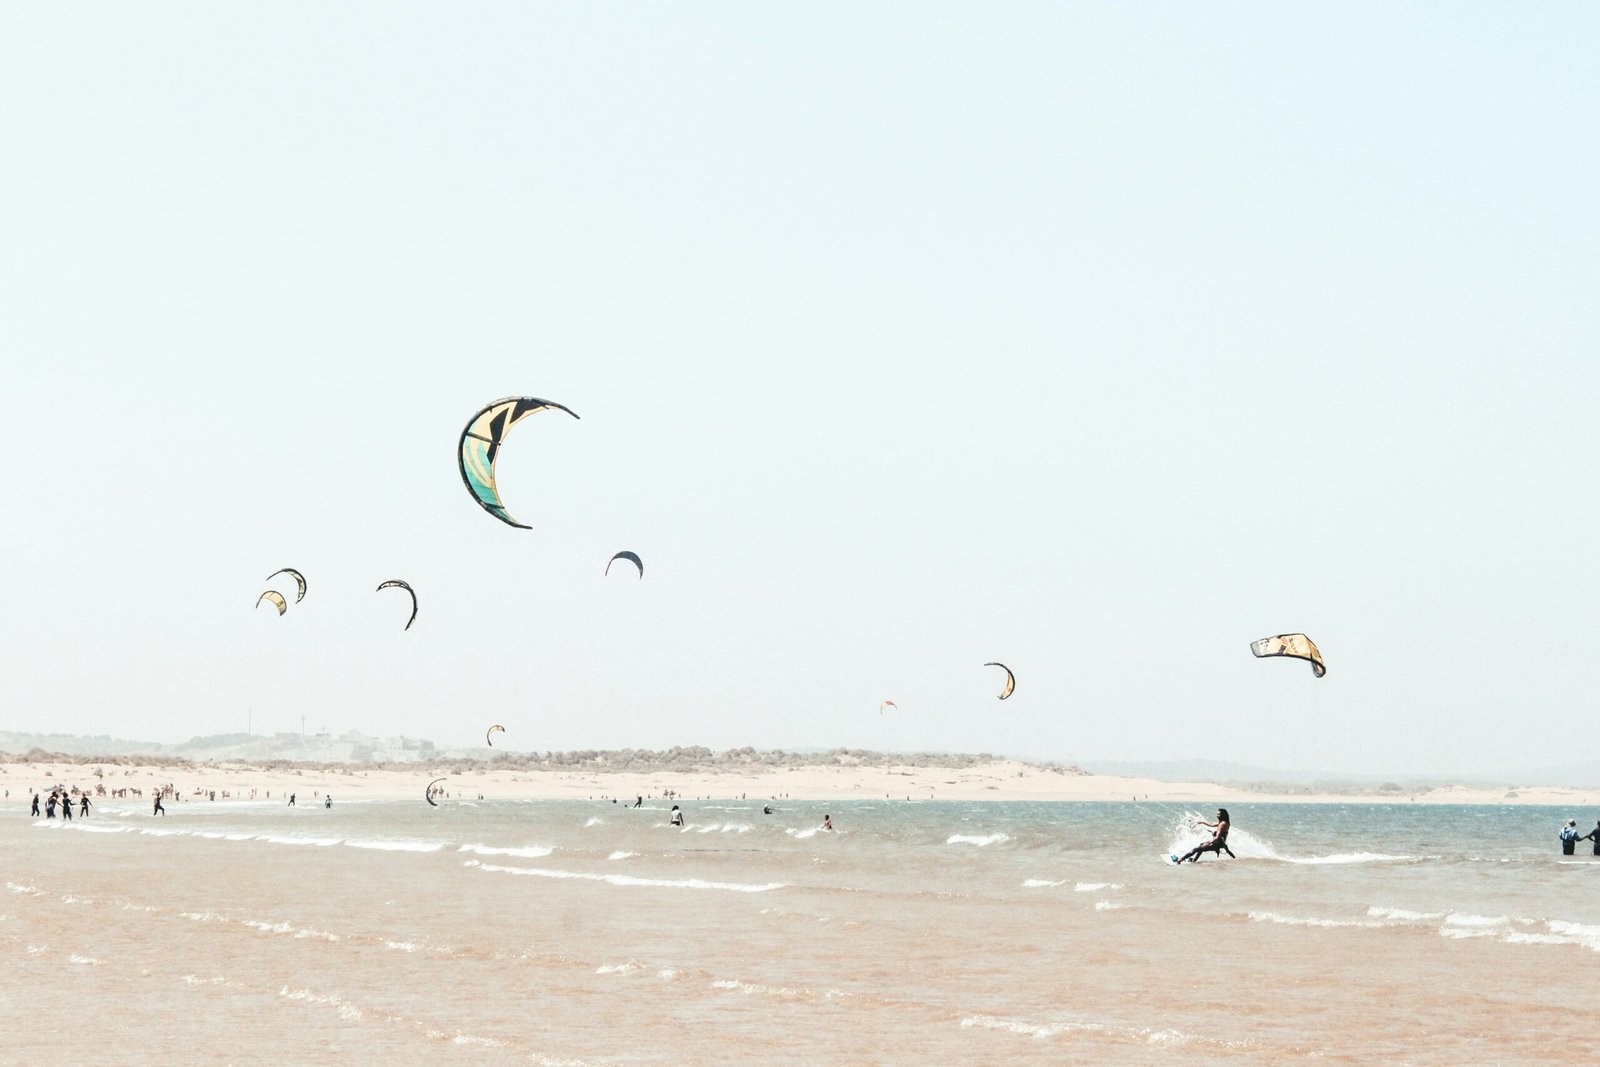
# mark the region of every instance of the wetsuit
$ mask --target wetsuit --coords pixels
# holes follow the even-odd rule
[[[1186,861],[1193,862],[1198,860],[1199,856],[1207,852],[1218,853],[1226,851],[1231,858],[1236,858],[1226,844],[1226,839],[1231,825],[1224,821],[1218,826],[1215,836],[1209,841],[1197,846],[1175,862],[1181,863]]]
[[[1569,826],[1562,829],[1560,835],[1563,855],[1569,856],[1574,855],[1576,842],[1580,839],[1575,828]]]
[[[36,817],[40,815],[40,804],[38,794],[34,794],[32,799],[31,816]]]

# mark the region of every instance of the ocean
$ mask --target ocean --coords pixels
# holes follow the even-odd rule
[[[73,823],[29,818],[14,795],[0,829],[0,1063],[174,1064],[467,1063],[573,1064],[1404,1063],[1597,1063],[1600,1041],[1584,1023],[1600,960],[1600,856],[1561,857],[1556,832],[1569,816],[1587,831],[1598,813],[1519,806],[1233,804],[1231,846],[1239,857],[1175,866],[1167,859],[1199,839],[1175,806],[1147,803],[812,802],[685,799],[686,828],[669,826],[669,802],[447,800],[430,807],[416,801],[262,802],[185,800],[154,818],[145,804],[107,800]]]

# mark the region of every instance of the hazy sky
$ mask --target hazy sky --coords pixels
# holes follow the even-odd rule
[[[175,740],[212,732],[350,728],[467,744],[501,721],[511,748],[815,746],[986,750],[1057,759],[1227,758],[1266,765],[1406,773],[1493,770],[1588,757],[1596,706],[1600,233],[1600,9],[1591,4],[955,5],[897,4],[8,4],[0,14],[0,489],[0,727]],[[517,426],[500,457],[500,488],[520,531],[479,510],[456,472],[457,434],[478,406],[513,393],[557,399],[583,418],[544,413]],[[1250,657],[1251,639],[1305,630],[1330,667]],[[311,592],[282,619],[255,600],[279,566],[303,570]],[[412,583],[422,606],[409,633],[404,594],[374,588],[393,576]],[[625,547],[644,557],[645,579],[601,568]],[[1017,671],[1016,696],[997,702],[997,658]]]

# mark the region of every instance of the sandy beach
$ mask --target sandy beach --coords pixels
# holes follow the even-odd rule
[[[327,794],[354,799],[420,799],[429,781],[442,777],[449,796],[512,800],[609,798],[641,795],[715,799],[784,798],[811,800],[870,800],[884,797],[960,801],[1142,801],[1203,804],[1256,803],[1396,803],[1475,805],[1593,806],[1600,802],[1600,790],[1532,785],[1508,789],[1446,786],[1411,792],[1272,792],[1200,782],[1175,782],[1092,774],[1003,760],[967,767],[889,766],[814,766],[749,770],[595,770],[553,771],[480,768],[456,770],[419,764],[414,771],[331,764],[284,769],[229,762],[202,764],[179,762],[125,766],[112,762],[0,762],[0,790],[9,791],[11,799],[59,784],[90,791],[138,790],[145,797],[154,788],[170,784],[183,800],[216,801],[286,798],[292,791],[305,801]]]

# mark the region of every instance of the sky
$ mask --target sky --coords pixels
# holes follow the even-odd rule
[[[1056,760],[1224,759],[1275,767],[1404,774],[1488,773],[1582,756],[1594,719],[1600,265],[1600,10],[1592,5],[916,3],[49,4],[0,8],[0,491],[0,728],[169,740],[236,731],[358,730],[466,745],[503,722],[506,747],[543,750],[683,746],[985,751]],[[516,426],[497,463],[502,500],[529,531],[502,525],[474,504],[455,466],[460,429],[486,403],[511,394],[552,398],[582,417],[543,412]],[[1251,657],[1249,641],[1290,630],[1311,634],[1329,667]],[[281,618],[256,599],[283,566],[303,571],[310,591]],[[623,548],[644,558],[644,578],[603,566]],[[378,583],[407,579],[421,608],[408,632],[406,597]],[[1000,701],[994,659],[1016,671],[1016,695]]]

